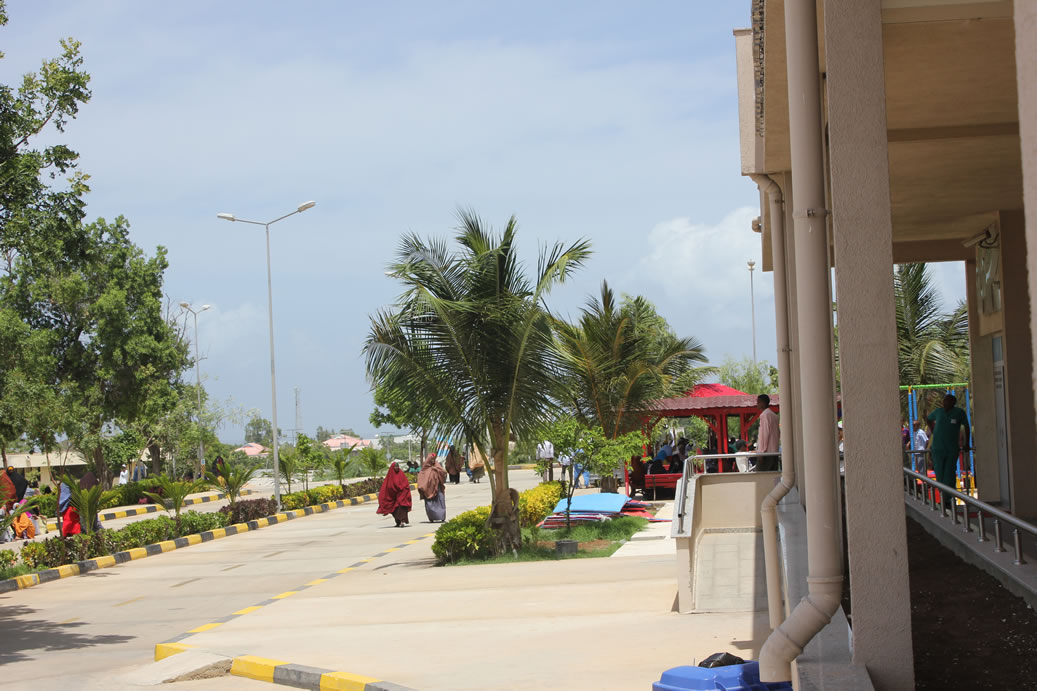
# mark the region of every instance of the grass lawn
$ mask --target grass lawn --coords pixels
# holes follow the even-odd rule
[[[523,547],[515,554],[503,555],[484,560],[472,559],[459,560],[450,565],[494,564],[533,561],[607,557],[614,553],[622,544],[649,523],[645,518],[625,516],[598,523],[575,525],[567,535],[566,529],[554,530],[542,530],[535,528],[523,528]],[[552,545],[547,547],[542,543],[570,539],[580,542],[589,542],[602,541],[603,545],[599,548],[590,550],[580,550],[576,554],[561,556],[557,555]]]

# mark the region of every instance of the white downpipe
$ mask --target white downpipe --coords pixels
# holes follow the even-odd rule
[[[790,355],[785,267],[784,209],[782,191],[776,182],[768,176],[755,174],[750,177],[758,184],[760,191],[767,195],[770,212],[770,233],[771,239],[779,381],[779,391],[782,411],[780,423],[782,435],[782,448],[789,449],[793,448],[787,435],[793,426],[790,422],[793,410],[790,377]],[[778,552],[777,525],[777,506],[795,484],[795,463],[791,453],[785,453],[782,459],[782,473],[779,481],[763,501],[760,506],[770,629],[774,630],[782,623],[784,616],[781,573]]]
[[[814,0],[785,0],[785,15],[792,177],[795,205],[793,212],[795,240],[796,290],[800,357],[804,366],[800,369],[802,417],[812,423],[802,429],[807,518],[808,594],[763,644],[760,656],[761,681],[791,681],[791,664],[810,640],[827,624],[840,605],[843,580],[835,428],[834,379],[832,352],[830,277],[825,200],[816,5]]]

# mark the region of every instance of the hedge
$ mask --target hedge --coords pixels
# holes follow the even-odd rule
[[[31,569],[53,568],[83,560],[112,554],[134,548],[226,526],[230,524],[225,513],[205,513],[189,511],[180,515],[179,523],[172,518],[165,516],[137,521],[119,529],[102,529],[91,535],[80,534],[64,538],[56,536],[37,542],[30,542],[23,545],[20,554],[21,562]]]
[[[377,493],[381,487],[382,478],[370,478],[361,481],[348,484],[341,487],[337,484],[323,485],[281,496],[282,506],[285,510],[292,510],[364,495]]]
[[[548,482],[522,492],[519,497],[519,514],[521,527],[531,527],[539,523],[552,513],[554,508],[564,495],[563,482]]]

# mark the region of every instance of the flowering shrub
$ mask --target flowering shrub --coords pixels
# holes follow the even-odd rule
[[[491,557],[494,549],[495,539],[487,524],[490,513],[490,507],[479,507],[473,510],[465,512],[442,524],[437,531],[432,550],[441,565],[464,559],[481,559]]]
[[[241,523],[245,523],[272,515],[276,512],[276,503],[271,499],[238,500],[232,505],[222,507],[219,512],[227,516],[226,525]]]
[[[519,497],[519,510],[520,526],[525,527],[534,526],[548,516],[563,496],[564,490],[561,482],[550,482],[541,484],[521,493]]]

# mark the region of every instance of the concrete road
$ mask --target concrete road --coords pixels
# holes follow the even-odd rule
[[[376,516],[374,503],[344,508],[237,535],[0,596],[0,663],[3,686],[42,689],[74,688],[91,689],[136,688],[119,680],[152,662],[155,645],[282,595],[278,603],[286,601],[301,586],[355,564],[357,573],[373,573],[406,555],[428,560],[429,536],[437,526],[426,523],[423,507],[415,495],[410,527],[396,529],[391,518]],[[479,484],[465,483],[447,488],[448,515],[490,503],[490,486],[485,480]],[[268,638],[290,648],[292,641],[285,632],[308,623],[295,620],[288,629],[274,622],[267,631]],[[521,491],[538,483],[532,470],[511,471],[512,485]],[[348,589],[351,572],[334,579]],[[382,556],[375,556],[411,541],[416,541]]]

